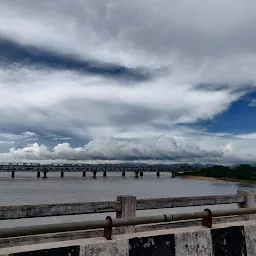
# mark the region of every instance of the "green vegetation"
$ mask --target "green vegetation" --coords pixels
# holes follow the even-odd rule
[[[217,165],[210,167],[204,168],[197,172],[191,172],[182,174],[182,176],[188,175],[195,176],[212,177],[220,179],[231,180],[239,180],[252,181],[256,181],[256,167],[251,166],[246,164],[244,164],[233,168],[232,168],[225,166]]]

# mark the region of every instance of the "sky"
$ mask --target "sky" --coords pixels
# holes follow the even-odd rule
[[[97,162],[139,161],[169,163],[200,163],[219,164],[256,163],[256,118],[256,2],[252,0],[237,1],[231,0],[217,0],[213,1],[197,0],[193,1],[185,0],[72,0],[46,0],[42,1],[26,0],[1,0],[0,9],[0,161],[21,162],[29,161],[48,162],[74,161]]]

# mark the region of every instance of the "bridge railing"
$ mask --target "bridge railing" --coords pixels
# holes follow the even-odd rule
[[[50,172],[55,171],[68,171],[66,172],[75,171],[96,171],[103,172],[122,171],[131,172],[138,171],[153,172],[158,171],[165,172],[169,172],[176,171],[174,172],[184,171],[182,172],[191,171],[196,171],[201,169],[202,167],[190,165],[174,165],[176,166],[168,165],[107,165],[101,164],[97,165],[87,164],[39,164],[25,163],[21,164],[9,163],[0,163],[0,171],[25,171],[46,171]]]
[[[133,196],[119,196],[116,201],[88,202],[71,203],[53,204],[25,205],[0,206],[0,220],[13,219],[29,218],[44,217],[57,216],[74,215],[93,214],[97,213],[122,212],[125,207],[133,208],[133,211],[140,210],[146,210],[170,208],[201,206],[211,205],[232,204],[241,204],[245,202],[245,195],[241,194],[233,194],[231,195],[219,195],[207,196],[185,197],[153,198],[155,199],[137,199]]]
[[[203,206],[206,208],[213,205],[226,205],[237,204],[239,208],[256,208],[255,197],[255,193],[248,191],[238,191],[237,194],[188,197],[174,197],[164,198],[142,199],[138,199],[134,196],[118,196],[116,201],[91,202],[73,203],[54,204],[24,205],[0,206],[0,220],[21,219],[44,217],[92,214],[101,213],[116,213],[116,218],[131,218],[136,217],[136,211],[171,208]],[[32,241],[37,242],[59,241],[69,239],[78,239],[98,236],[102,236],[102,230],[80,230],[78,231],[65,233],[40,235],[40,237],[21,237],[0,239],[0,247],[10,246],[20,244],[25,244]],[[147,231],[151,230],[201,225],[201,220],[190,220],[188,221],[178,221],[167,223],[131,226],[127,226],[113,229],[113,234]],[[239,215],[219,217],[213,218],[213,223],[223,223],[233,221],[249,220],[255,217],[255,214],[248,214],[244,215]]]

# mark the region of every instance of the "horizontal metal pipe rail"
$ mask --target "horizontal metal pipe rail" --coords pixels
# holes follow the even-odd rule
[[[256,208],[240,208],[242,209],[224,210],[220,210],[211,212],[210,210],[206,210],[202,212],[184,213],[179,214],[159,215],[155,216],[135,217],[130,218],[110,219],[91,221],[69,223],[65,223],[45,225],[40,225],[30,226],[11,228],[6,228],[0,229],[0,238],[20,237],[25,236],[37,235],[51,233],[57,233],[77,231],[81,230],[100,229],[104,228],[105,229],[115,227],[130,226],[135,225],[152,224],[169,222],[187,220],[191,220],[203,218],[221,217],[234,215],[255,214],[256,212]]]

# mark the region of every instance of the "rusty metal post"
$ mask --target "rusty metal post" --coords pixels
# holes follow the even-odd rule
[[[203,216],[202,222],[202,226],[204,226],[208,228],[212,228],[212,211],[209,209],[205,209],[204,211],[208,212],[208,216],[204,217]]]
[[[128,218],[135,217],[136,215],[136,209],[137,201],[135,196],[131,196],[127,195],[129,196],[119,196],[117,197],[117,201],[121,203],[121,210],[116,212],[116,218]],[[120,228],[120,232],[123,234],[128,233],[134,233],[135,231],[135,226],[126,226]]]
[[[104,236],[107,240],[111,240],[112,238],[112,220],[111,216],[107,216],[106,219],[107,221],[108,219],[108,227],[104,228]]]

